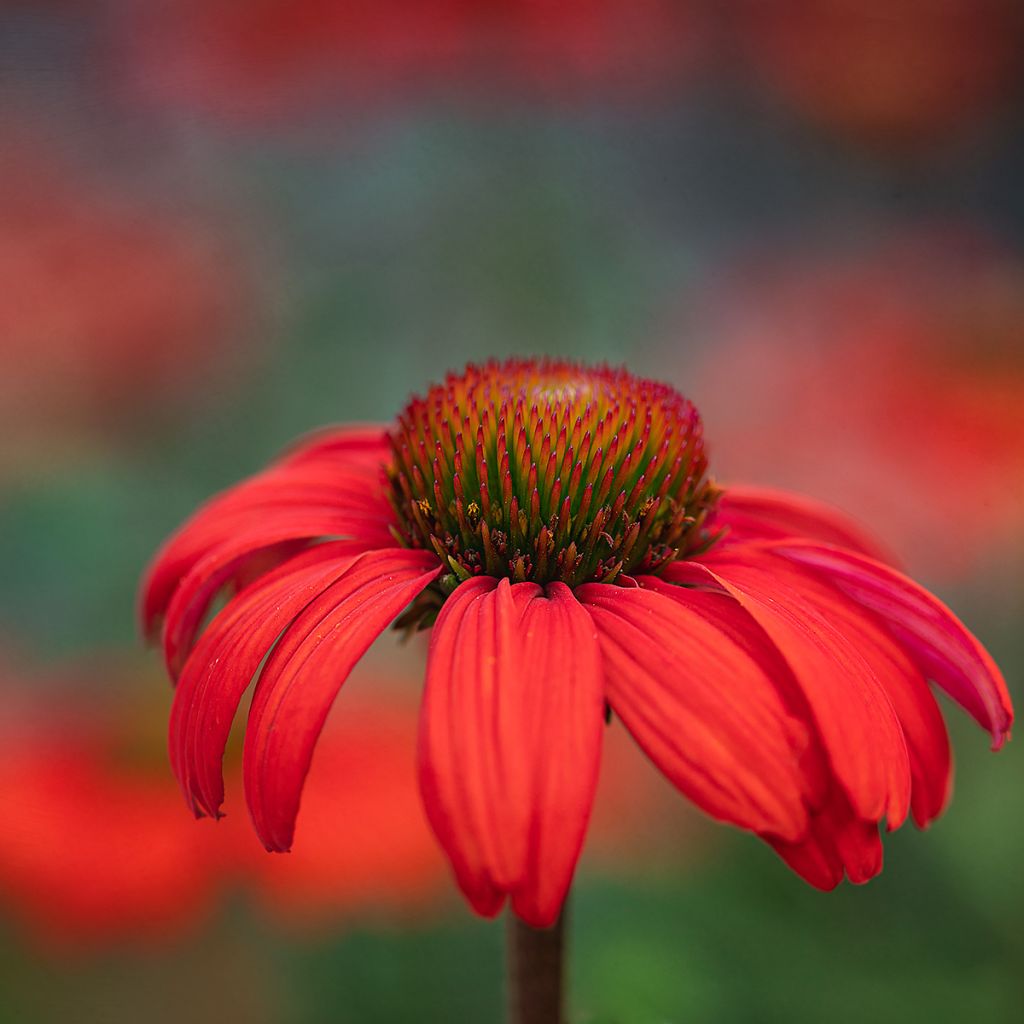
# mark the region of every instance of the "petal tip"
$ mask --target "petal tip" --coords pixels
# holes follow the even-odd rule
[[[513,897],[511,910],[522,923],[533,929],[540,930],[549,930],[556,926],[563,909],[563,900],[559,900],[551,905],[539,904]]]
[[[992,733],[991,752],[998,752],[1002,749],[1006,742],[1012,740],[1012,734],[1010,728],[1010,722],[1005,727],[993,729]]]

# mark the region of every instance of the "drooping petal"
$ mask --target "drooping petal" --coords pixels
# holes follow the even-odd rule
[[[707,564],[693,562],[677,563],[667,569],[664,578],[679,582],[721,586],[758,622],[784,656],[800,684],[836,774],[859,818],[876,822],[886,815],[891,827],[897,827],[907,816],[911,787],[909,759],[901,727],[885,689],[853,642],[805,599],[798,588],[775,572],[773,563],[753,544],[708,555]]]
[[[495,916],[504,904],[508,879],[514,872],[504,865],[497,823],[491,817],[500,807],[490,796],[483,763],[492,772],[497,752],[479,732],[484,713],[479,708],[514,689],[503,677],[510,671],[514,645],[509,634],[518,612],[507,588],[497,597],[498,580],[482,576],[462,583],[444,604],[432,629],[418,743],[419,782],[429,823],[450,860],[459,885],[473,908],[482,916]],[[479,603],[491,593],[501,602],[502,615],[491,614],[491,637],[481,640]],[[500,808],[506,813],[510,800],[504,787]]]
[[[222,761],[231,726],[242,697],[264,657],[299,612],[333,583],[361,553],[361,545],[343,541],[325,543],[301,554],[254,583],[232,599],[213,620],[186,661],[177,686],[171,713],[169,743],[171,765],[193,812],[217,816],[224,797]]]
[[[812,539],[848,548],[894,565],[894,557],[861,525],[835,507],[802,495],[770,489],[743,486],[726,488],[707,524],[711,531],[724,527],[728,529],[722,543],[799,538]]]
[[[367,547],[383,547],[394,543],[388,531],[389,511],[382,497],[365,484],[357,488],[330,487],[314,496],[287,473],[265,474],[263,478],[245,483],[199,510],[162,548],[148,573],[143,594],[143,626],[150,635],[160,616],[164,614],[182,580],[207,556],[226,546],[233,546],[236,567],[242,564],[245,554],[254,554],[284,542],[343,536],[363,540]]]
[[[923,827],[941,813],[948,798],[951,782],[951,753],[949,739],[940,709],[921,671],[875,616],[811,570],[776,555],[773,559],[773,571],[801,594],[803,600],[811,605],[846,637],[851,640],[883,686],[896,713],[907,745],[912,781],[911,806],[916,822]]]
[[[388,530],[390,511],[379,481],[380,467],[386,456],[382,437],[379,444],[380,462],[364,436],[351,452],[340,443],[318,458],[305,448],[205,503],[164,545],[154,559],[143,581],[140,612],[145,633],[151,636],[158,620],[165,612],[183,578],[207,555],[224,545],[237,544],[244,535],[252,553],[286,541],[338,536],[362,539],[370,546],[383,547],[394,543]]]
[[[785,557],[816,572],[863,607],[874,613],[926,675],[941,687],[991,733],[994,749],[998,749],[1008,735],[1013,719],[1012,704],[1001,672],[985,649],[948,607],[922,587],[889,567],[864,556],[823,544],[788,542],[772,547]]]
[[[828,783],[826,766],[816,754],[812,732],[788,704],[785,690],[796,691],[787,666],[764,634],[733,598],[721,593],[683,589],[643,576],[639,590],[590,583],[577,591],[597,625],[606,666],[606,689],[611,707],[662,772],[694,802],[713,817],[755,831],[797,840],[807,832],[809,807],[822,798]]]
[[[790,868],[815,887],[827,891],[835,888],[845,875],[855,884],[866,883],[882,870],[883,850],[877,823],[858,818],[842,789],[836,788],[819,812],[812,817],[810,829],[806,837],[793,843],[773,837],[765,837]]]
[[[593,623],[566,585],[552,582],[546,589],[546,597],[528,601],[523,614],[522,677],[528,684],[523,695],[534,741],[531,753],[533,776],[529,850],[525,880],[512,894],[512,907],[520,918],[537,928],[555,923],[568,891],[584,841],[598,779],[603,731],[604,688],[603,669]]]
[[[280,548],[295,537],[296,523],[311,521],[302,514],[286,520],[278,520],[271,529],[265,527],[241,533],[216,547],[194,565],[180,581],[166,610],[162,641],[166,667],[172,679],[176,680],[193,646],[200,626],[217,594],[229,580],[236,579],[241,570],[249,571],[256,552],[267,554]],[[352,553],[368,550],[368,541],[346,541],[346,545]],[[340,516],[336,522],[340,526],[344,520]]]
[[[463,583],[448,600],[435,623],[428,661],[419,750],[421,790],[430,823],[451,860],[461,888],[478,912],[492,917],[510,894],[516,913],[529,924],[545,928],[556,920],[578,859],[596,787],[603,722],[602,672],[593,623],[565,585],[551,583],[546,595],[537,585],[480,578]]]
[[[247,726],[243,757],[246,794],[255,828],[267,849],[281,851],[290,848],[304,780],[308,771],[315,744],[334,699],[351,670],[379,634],[442,571],[435,554],[418,550],[388,549],[363,553],[336,581],[308,604],[292,623],[267,660],[256,686]]]

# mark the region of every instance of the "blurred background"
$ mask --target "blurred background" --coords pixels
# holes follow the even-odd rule
[[[422,645],[383,641],[344,689],[316,759],[292,856],[266,856],[249,829],[229,753],[227,820],[193,823],[170,776],[163,745],[170,686],[134,631],[134,587],[155,546],[206,496],[255,470],[295,436],[328,422],[390,419],[409,392],[468,360],[523,352],[610,361],[674,383],[702,408],[717,477],[812,492],[864,519],[991,647],[1020,703],[1024,641],[1024,10],[1018,0],[334,0],[2,0],[0,29],[0,1020],[254,1022],[495,1021],[502,1006],[502,924],[477,921],[461,904],[418,810],[412,756]],[[611,730],[598,807],[572,905],[572,1005],[578,1022],[1018,1021],[1024,960],[1024,756],[1017,743],[991,758],[985,735],[947,706],[959,764],[952,807],[926,836],[908,827],[887,839],[885,873],[868,887],[814,893],[753,838],[707,824],[675,797],[619,730]]]

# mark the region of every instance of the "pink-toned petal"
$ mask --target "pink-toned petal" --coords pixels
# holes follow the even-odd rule
[[[545,928],[557,919],[579,855],[596,787],[603,725],[602,669],[592,622],[565,585],[551,583],[546,594],[537,586],[484,579],[462,583],[445,605],[435,625],[430,650],[420,738],[420,782],[429,821],[451,861],[461,888],[478,913],[493,916],[510,893],[515,912],[529,924]]]
[[[353,537],[380,547],[393,543],[388,527],[392,515],[381,486],[379,466],[371,465],[365,452],[357,457],[341,455],[318,459],[307,458],[275,465],[222,493],[201,506],[158,552],[144,577],[140,602],[140,613],[145,634],[152,635],[156,622],[165,612],[181,580],[203,558],[221,545],[235,542],[242,533],[252,538],[253,551],[286,541],[335,536]]]
[[[266,654],[299,612],[336,580],[361,553],[358,545],[342,541],[325,543],[299,555],[242,591],[213,619],[186,662],[176,689],[171,712],[169,746],[172,767],[193,812],[217,816],[224,797],[222,761],[231,726],[243,695]]]
[[[785,658],[801,686],[836,775],[846,791],[858,817],[875,822],[886,816],[892,828],[903,822],[909,809],[911,783],[908,752],[899,721],[883,686],[852,641],[813,606],[793,581],[779,574],[771,557],[751,544],[721,551],[706,564],[691,562],[673,564],[664,575],[673,581],[722,587],[738,601],[762,627]]]
[[[365,553],[298,615],[268,658],[256,686],[248,722],[243,757],[246,794],[255,828],[267,849],[281,851],[290,848],[303,785],[316,742],[333,701],[353,666],[390,622],[442,571],[435,554],[423,551],[391,549]]]
[[[991,733],[994,749],[998,749],[1009,734],[1013,718],[1012,704],[1002,674],[987,651],[946,605],[909,578],[872,559],[834,547],[811,543],[786,542],[772,548],[792,561],[812,569],[859,604],[874,613],[926,675],[941,687]]]
[[[883,851],[877,823],[858,818],[844,793],[836,789],[819,813],[813,817],[810,831],[804,839],[793,843],[766,836],[767,840],[789,867],[815,887],[826,891],[834,889],[846,875],[854,884],[864,884],[882,870]]]
[[[833,506],[795,493],[764,488],[742,486],[726,488],[708,524],[709,529],[728,528],[721,544],[740,542],[794,538],[806,538],[845,547],[895,565],[895,558],[860,524]]]
[[[772,644],[736,601],[724,594],[673,587],[651,578],[641,578],[641,590],[592,583],[578,588],[578,595],[597,625],[606,666],[608,702],[641,746],[672,783],[711,816],[754,831],[797,839],[807,832],[809,806],[822,796],[827,783],[827,768],[817,755],[811,730],[787,705],[784,688],[796,692],[788,668]]]

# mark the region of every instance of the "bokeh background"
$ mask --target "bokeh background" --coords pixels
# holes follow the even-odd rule
[[[279,1022],[495,1021],[502,1007],[502,924],[475,920],[461,904],[418,811],[412,755],[421,643],[383,642],[345,688],[315,763],[293,855],[271,858],[248,830],[230,753],[228,819],[193,823],[172,783],[163,748],[170,687],[135,633],[134,587],[158,542],[206,496],[254,470],[297,435],[328,422],[390,419],[409,392],[466,361],[521,352],[606,360],[673,382],[703,408],[717,477],[799,489],[836,502],[864,521],[991,646],[1019,702],[1024,698],[1024,21],[1019,0],[336,0],[5,0],[0,5],[0,1020]],[[993,758],[978,728],[951,712],[958,767],[952,808],[925,836],[908,827],[887,839],[885,873],[868,887],[812,892],[754,839],[699,820],[612,729],[597,813],[572,905],[572,1005],[578,1022],[1019,1021],[1024,960],[1024,754],[1015,743]]]

